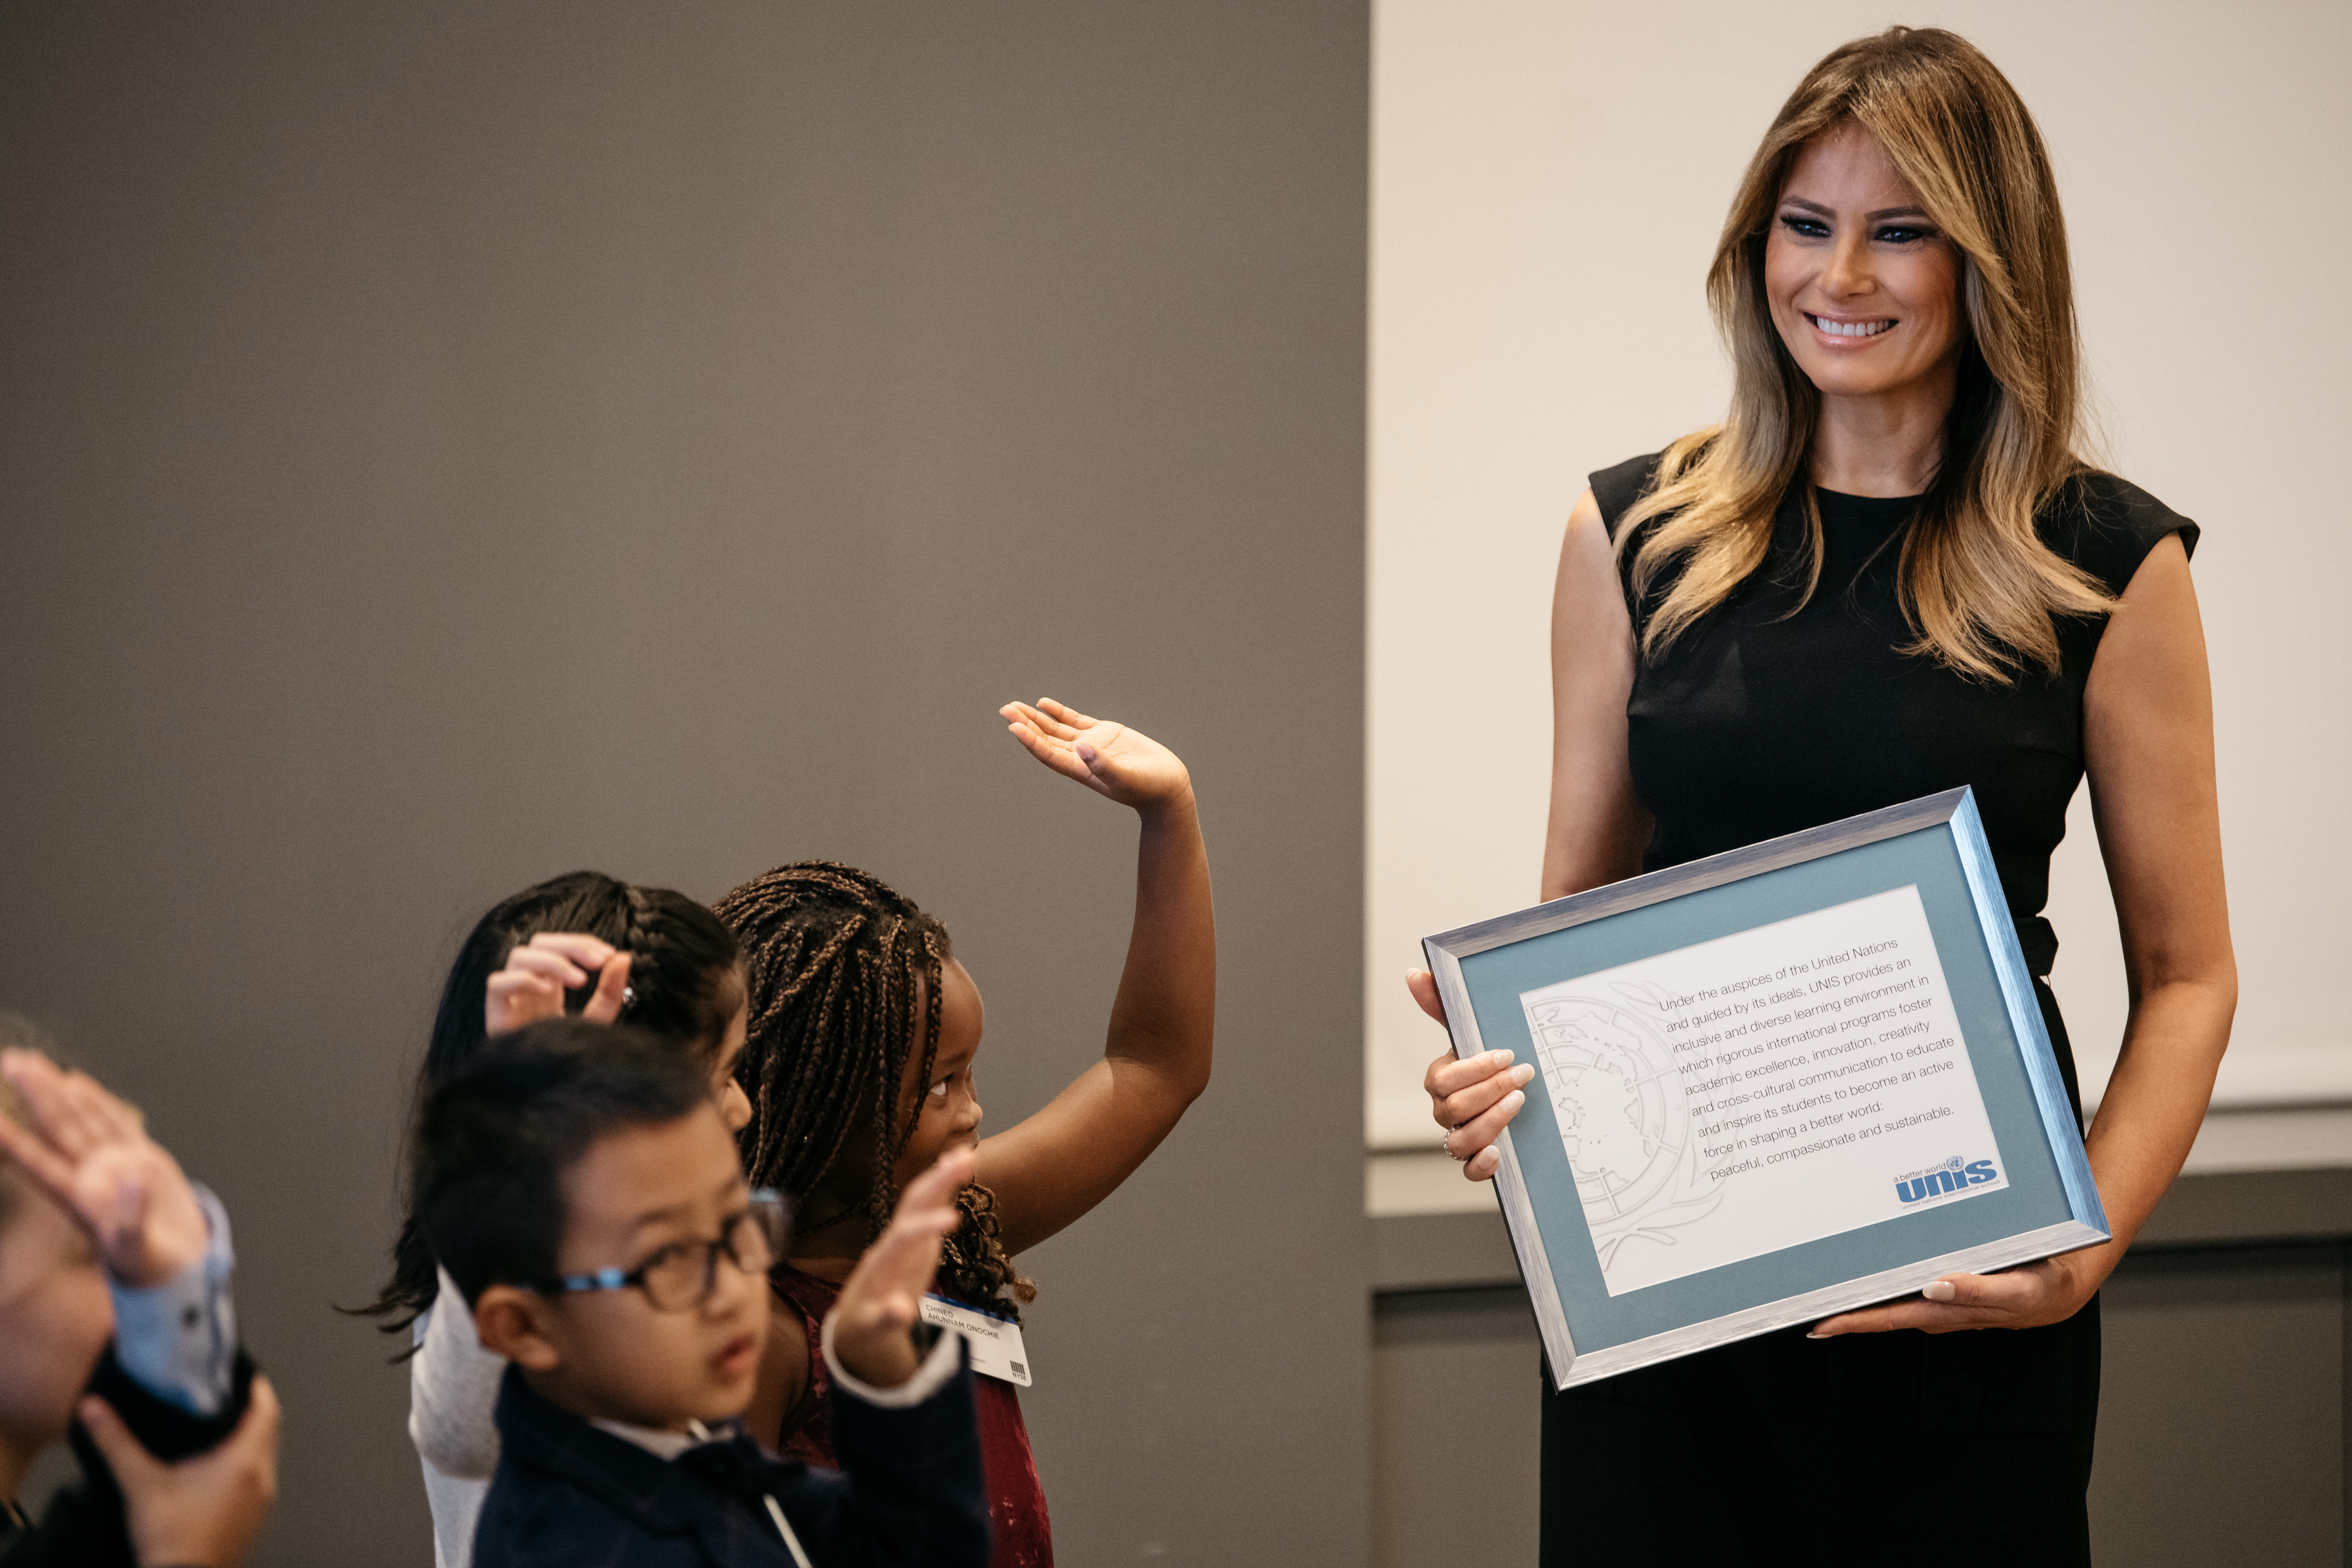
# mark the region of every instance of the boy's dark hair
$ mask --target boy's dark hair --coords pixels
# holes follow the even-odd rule
[[[746,1171],[756,1186],[779,1188],[797,1203],[809,1195],[857,1137],[877,1152],[878,1164],[863,1215],[869,1243],[886,1227],[898,1200],[892,1168],[915,1129],[896,1124],[899,1088],[910,1056],[928,1080],[940,1044],[943,968],[951,952],[944,925],[880,879],[844,864],[812,861],[782,866],[730,891],[714,906],[741,944],[749,994],[747,1044],[736,1073],[751,1102],[752,1121],[737,1135]],[[946,1239],[938,1278],[943,1291],[993,1313],[1018,1318],[1020,1304],[1034,1300],[1036,1287],[1020,1275],[1001,1245],[992,1190],[974,1182],[958,1194],[961,1223]]]
[[[490,1044],[466,1068],[428,1092],[418,1124],[414,1156],[415,1219],[425,1239],[470,1304],[490,1283],[535,1284],[555,1276],[565,1218],[560,1182],[597,1141],[625,1129],[666,1124],[711,1104],[707,1079],[677,1047],[637,1029],[565,1019],[540,1022]]]
[[[708,1068],[743,995],[734,937],[709,910],[678,891],[628,884],[600,872],[583,870],[551,879],[502,900],[477,921],[453,964],[441,995],[415,1094],[419,1109],[435,1087],[466,1068],[486,1046],[486,986],[514,950],[541,932],[577,932],[593,936],[634,955],[627,983],[634,995],[620,1022],[701,1052]],[[394,1270],[377,1300],[359,1311],[384,1319],[385,1332],[404,1331],[433,1301],[436,1289],[435,1260],[417,1223],[413,1177],[408,1211],[394,1247]],[[577,1010],[591,994],[584,988],[567,995],[567,1008]]]

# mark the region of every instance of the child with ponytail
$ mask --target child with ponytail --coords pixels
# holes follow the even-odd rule
[[[593,1022],[621,1022],[686,1054],[708,1079],[720,1118],[730,1131],[743,1127],[751,1111],[732,1076],[745,1030],[744,988],[733,937],[709,909],[676,890],[635,886],[592,870],[543,881],[502,901],[480,918],[464,942],[444,986],[416,1090],[416,1105],[478,1059],[489,1039],[570,1011]],[[471,1316],[423,1234],[412,1193],[394,1251],[393,1276],[368,1311],[412,1337],[410,1433],[422,1462],[439,1568],[463,1568],[472,1561],[475,1524],[500,1453],[493,1415],[505,1360],[481,1348]]]
[[[772,1272],[779,1331],[770,1336],[749,1426],[756,1436],[792,1458],[833,1463],[818,1331],[843,1282],[888,1221],[902,1186],[951,1148],[976,1147],[977,1176],[960,1194],[961,1225],[948,1238],[937,1289],[968,1307],[1013,1321],[1036,1291],[1012,1261],[1100,1204],[1148,1157],[1205,1087],[1210,1075],[1215,987],[1214,931],[1206,856],[1187,769],[1174,754],[1135,731],[1048,700],[1003,708],[1013,735],[1043,764],[1137,812],[1141,822],[1135,919],[1103,1056],[1038,1113],[983,1139],[973,1070],[983,1023],[980,993],[937,920],[872,876],[832,862],[784,865],[734,889],[714,907],[740,943],[749,996],[748,1043],[736,1074],[751,1098],[751,1121],[738,1136],[750,1182],[789,1194],[799,1215],[788,1258]],[[983,1375],[977,1400],[997,1568],[1051,1568],[1048,1517],[1013,1384]]]

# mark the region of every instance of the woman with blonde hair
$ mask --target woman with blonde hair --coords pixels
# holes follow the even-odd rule
[[[1972,785],[2077,1117],[2075,1067],[2047,977],[2058,940],[2041,912],[2070,796],[2086,773],[2120,921],[2132,1003],[2120,1060],[2085,1141],[2114,1241],[1990,1276],[1949,1275],[1914,1297],[1546,1396],[1543,1423],[1544,1563],[2089,1562],[2086,1503],[2098,1390],[2097,1291],[2176,1174],[2198,1131],[2230,1030],[2237,990],[2221,874],[2207,664],[2189,563],[2198,527],[2079,455],[2080,360],[2063,220],[2045,148],[2016,91],[1981,52],[1948,31],[1899,27],[1837,48],[1806,76],[1769,129],[1735,199],[1707,281],[1735,371],[1725,422],[1596,475],[1569,518],[1553,610],[1556,750],[1541,892],[1547,900],[1963,784]],[[1534,1068],[1493,1056],[1433,1062],[1424,1081],[1451,1153],[1483,1181]],[[1414,994],[1439,1012],[1425,974]]]

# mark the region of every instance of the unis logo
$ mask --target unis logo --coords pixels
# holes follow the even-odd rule
[[[1908,1205],[1932,1197],[1963,1191],[1969,1186],[1989,1184],[1998,1179],[1997,1168],[1991,1160],[1967,1162],[1956,1155],[1934,1168],[1895,1181],[1895,1185],[1899,1201]]]

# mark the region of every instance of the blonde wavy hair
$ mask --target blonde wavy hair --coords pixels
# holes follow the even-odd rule
[[[2085,466],[2077,456],[2081,361],[2063,216],[2046,150],[2026,107],[2000,70],[1970,43],[1946,29],[1896,27],[1836,48],[1807,74],[1773,121],[1733,200],[1706,281],[1709,302],[1734,363],[1734,389],[1725,422],[1679,439],[1664,452],[1653,489],[1623,516],[1615,548],[1633,551],[1630,579],[1638,596],[1672,572],[1642,634],[1642,653],[1654,657],[1727,598],[1765,563],[1780,500],[1806,474],[1821,397],[1774,328],[1763,279],[1766,243],[1786,179],[1808,142],[1849,122],[1874,136],[1962,258],[1963,358],[1941,461],[1906,532],[1898,564],[1899,598],[1913,636],[1901,651],[1929,657],[1969,677],[2006,685],[2029,663],[2054,674],[2061,660],[2055,617],[2108,613],[2116,603],[2099,583],[2040,541],[2035,516]],[[1823,543],[1818,505],[1810,483],[1801,488],[1807,579],[1802,605],[1819,586]]]

